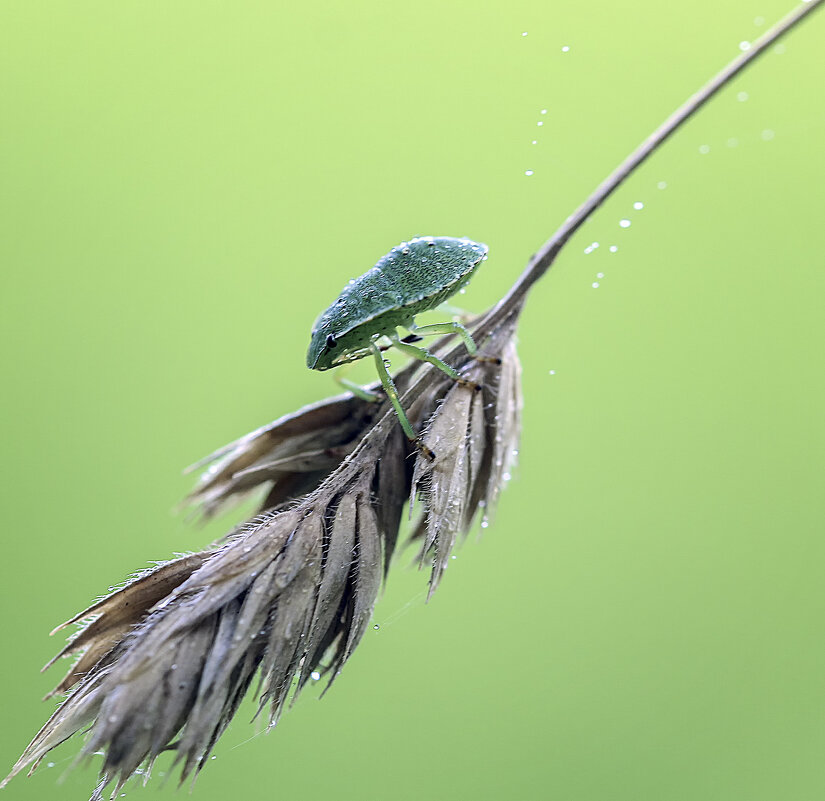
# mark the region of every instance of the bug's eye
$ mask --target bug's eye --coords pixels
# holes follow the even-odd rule
[[[326,347],[331,349],[336,347],[337,341],[333,335],[329,335],[326,339]]]

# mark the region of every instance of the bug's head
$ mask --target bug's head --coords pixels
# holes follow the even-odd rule
[[[320,322],[313,330],[307,356],[307,366],[311,369],[323,371],[330,369],[348,360],[347,355],[348,348],[345,343],[335,336],[330,327]]]

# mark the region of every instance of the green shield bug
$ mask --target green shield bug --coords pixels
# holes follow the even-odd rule
[[[378,342],[384,337],[395,348],[412,357],[432,364],[456,380],[462,380],[457,371],[426,350],[401,339],[397,329],[402,328],[418,336],[453,333],[461,336],[469,352],[474,355],[476,347],[468,331],[458,321],[418,327],[415,323],[415,315],[434,308],[463,288],[487,255],[488,246],[465,238],[441,237],[416,237],[395,247],[368,271],[345,286],[334,303],[319,317],[313,328],[306,363],[310,369],[325,370],[372,355],[385,392],[392,404],[407,437],[422,447],[401,405]]]

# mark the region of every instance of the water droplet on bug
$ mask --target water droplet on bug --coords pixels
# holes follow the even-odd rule
[[[639,201],[633,203],[633,208],[636,210],[640,210],[644,208],[644,203]]]
[[[352,278],[350,280],[349,278],[348,284],[351,285],[355,284],[355,280],[356,279]]]
[[[704,145],[699,146],[698,150],[700,154],[704,155],[709,153],[710,151],[710,146],[705,144],[702,144]]]
[[[600,284],[597,282],[593,282],[592,284],[592,288],[599,288]]]
[[[527,176],[531,176],[535,173],[534,172],[533,170],[525,170],[525,173],[523,173]]]
[[[409,255],[410,251],[410,249],[408,248],[404,248],[401,252],[405,255]]]
[[[314,672],[311,672],[310,676],[312,680],[317,681],[321,678],[321,674],[317,671],[312,671]]]
[[[623,219],[619,221],[619,226],[622,228],[629,228],[631,225],[631,221],[628,219]]]
[[[751,47],[751,43],[748,41],[741,41],[739,44],[739,49],[744,52],[749,50]]]
[[[618,249],[616,245],[613,245],[609,247],[609,251],[612,253],[616,253]]]
[[[657,188],[661,190],[663,190],[667,188],[667,183],[664,181],[659,181],[657,184]]]
[[[749,96],[748,92],[744,91],[741,91],[737,93],[736,97],[738,102],[744,102],[748,100]]]
[[[562,52],[569,52],[570,48],[569,46],[563,46],[561,49]]]
[[[769,129],[764,129],[761,133],[761,137],[763,141],[769,141],[775,138],[775,134],[774,130]]]

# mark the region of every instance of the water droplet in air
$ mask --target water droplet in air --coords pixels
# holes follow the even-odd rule
[[[710,151],[710,146],[705,144],[700,146],[699,146],[698,150],[700,154],[704,155],[709,153]]]
[[[531,176],[535,173],[534,172],[533,170],[525,170],[525,173],[523,173],[527,176]]]
[[[618,250],[617,246],[613,245],[609,247],[609,251],[612,253],[618,252],[616,251]]]
[[[769,141],[775,138],[775,134],[774,130],[769,129],[764,129],[761,133],[761,137],[763,141]]]
[[[593,282],[592,284],[592,288],[599,288],[600,284],[597,282]]]
[[[633,203],[633,208],[636,210],[640,210],[644,208],[644,203],[638,201]]]
[[[314,672],[311,672],[310,676],[313,681],[317,681],[320,680],[321,676],[320,672],[316,671],[312,671]]]
[[[569,52],[570,48],[569,46],[563,46],[561,49],[562,52]]]
[[[631,221],[627,219],[623,219],[619,221],[619,226],[622,228],[629,228],[631,225]]]
[[[748,41],[741,41],[739,44],[739,49],[744,52],[749,50],[751,47],[751,43]]]
[[[664,181],[659,181],[657,184],[657,188],[661,190],[667,188],[667,183]]]

